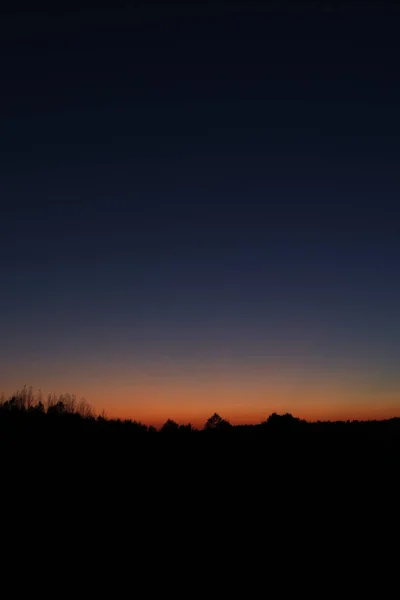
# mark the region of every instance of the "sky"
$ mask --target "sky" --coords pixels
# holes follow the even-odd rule
[[[168,418],[201,425],[215,410],[233,423],[260,422],[272,412],[288,412],[307,419],[400,417],[400,261],[400,144],[399,9],[386,3],[256,3],[170,4],[138,3],[129,8],[87,8],[83,1],[78,9],[60,4],[51,10],[11,8],[1,14],[2,90],[0,100],[0,391],[7,395],[28,384],[47,393],[71,392],[85,397],[96,410],[159,425]]]

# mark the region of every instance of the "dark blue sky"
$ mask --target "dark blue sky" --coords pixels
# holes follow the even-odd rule
[[[400,228],[399,10],[385,4],[347,3],[338,8],[285,4],[266,9],[253,4],[218,4],[212,8],[145,4],[131,9],[69,11],[4,13],[1,20],[2,92],[0,99],[0,199],[1,205],[0,388],[9,391],[27,383],[47,390],[85,392],[94,404],[102,389],[107,389],[109,407],[121,405],[111,396],[126,379],[124,402],[133,415],[142,398],[132,391],[131,373],[157,381],[161,391],[166,371],[187,378],[187,403],[197,385],[194,372],[213,382],[216,372],[228,377],[258,373],[287,373],[294,368],[332,385],[354,379],[363,389],[373,384],[400,389],[396,370],[400,354],[399,284]],[[379,386],[374,401],[381,402]]]

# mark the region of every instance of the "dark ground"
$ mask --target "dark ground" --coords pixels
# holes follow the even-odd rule
[[[357,587],[347,587],[348,592],[361,594],[360,585],[371,587],[380,560],[392,574],[397,572],[398,483],[400,448],[400,419],[361,423],[307,423],[289,416],[273,416],[262,426],[232,427],[223,422],[208,430],[193,431],[170,424],[158,433],[138,424],[81,417],[75,414],[3,408],[0,417],[0,448],[2,459],[2,544],[9,549],[15,569],[21,551],[39,563],[54,597],[53,572],[64,573],[66,590],[79,577],[95,581],[89,592],[115,595],[118,588],[133,589],[139,596],[160,593],[188,596],[207,595],[259,596],[261,584],[278,585],[279,595],[317,592],[318,597],[343,591],[343,581],[350,577]],[[108,579],[110,572],[121,574],[110,584]],[[383,592],[381,580],[377,591]]]

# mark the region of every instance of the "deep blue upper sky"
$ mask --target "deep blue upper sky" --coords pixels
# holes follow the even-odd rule
[[[0,119],[1,284],[0,321],[3,388],[21,385],[13,374],[40,359],[51,369],[54,360],[91,361],[102,344],[99,365],[128,356],[151,363],[162,352],[178,361],[212,361],[215,356],[238,361],[243,367],[270,355],[289,356],[294,349],[300,364],[309,351],[315,365],[352,364],[366,373],[373,365],[394,378],[400,353],[399,284],[400,234],[400,143],[399,10],[381,5],[347,4],[339,9],[308,8],[262,9],[250,4],[221,5],[212,9],[147,5],[129,10],[65,11],[4,14],[1,23],[2,85]]]

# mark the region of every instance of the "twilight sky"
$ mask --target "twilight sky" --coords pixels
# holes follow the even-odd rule
[[[130,9],[68,11],[9,13],[1,14],[2,91],[0,97],[0,390],[8,394],[26,384],[50,392],[74,392],[111,416],[130,417],[160,425],[167,417],[200,425],[215,410],[233,422],[258,422],[276,410],[311,419],[400,416],[400,111],[400,11],[383,3],[343,3],[342,8],[285,3],[266,9],[251,3],[215,3],[213,8],[146,3]]]

